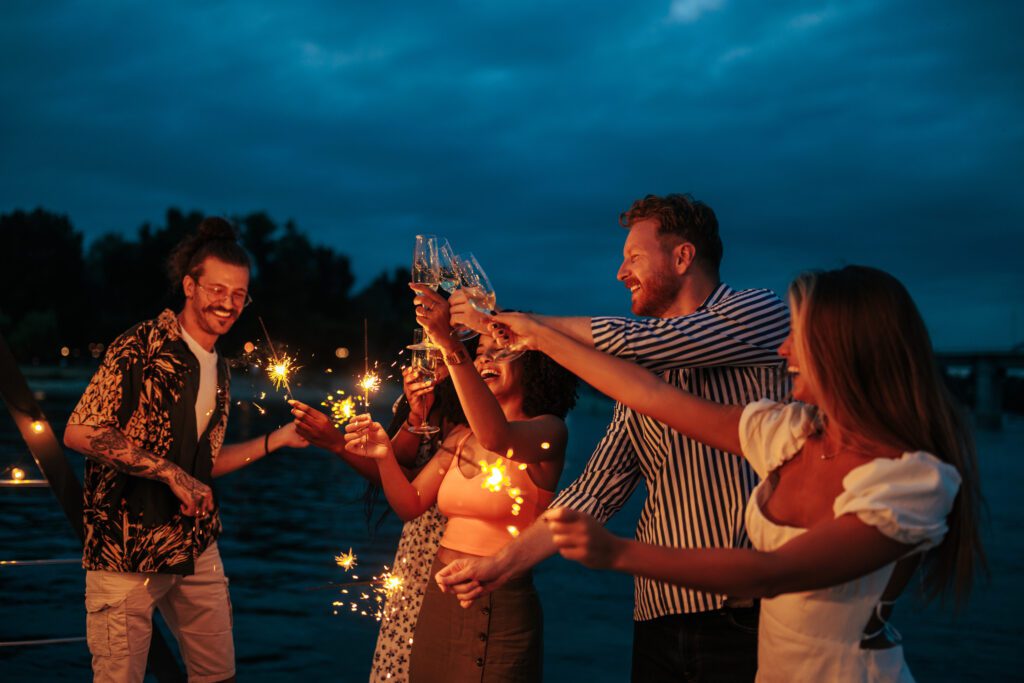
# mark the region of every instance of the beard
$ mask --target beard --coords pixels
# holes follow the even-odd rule
[[[641,283],[640,296],[633,302],[632,310],[635,315],[647,317],[661,317],[673,304],[682,285],[679,279],[671,276],[663,270],[652,274],[648,281]]]
[[[201,308],[196,305],[195,310],[199,314],[195,316],[196,322],[202,330],[208,334],[220,336],[224,334],[231,329],[238,316],[238,312],[227,308],[219,304],[213,304]],[[220,318],[215,315],[215,310],[231,313],[231,317],[225,318]]]

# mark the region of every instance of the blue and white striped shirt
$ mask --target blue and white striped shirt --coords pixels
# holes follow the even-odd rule
[[[604,523],[623,506],[643,476],[648,492],[637,527],[636,540],[672,548],[750,547],[743,520],[747,500],[758,478],[742,457],[713,449],[617,402],[611,423],[580,476],[558,495],[552,506],[564,506],[590,513]],[[591,322],[595,348],[636,363],[656,373],[670,383],[703,398],[726,404],[745,404],[764,397],[782,401],[789,392],[789,379],[777,350],[789,331],[788,309],[772,291],[764,289],[736,291],[721,283],[694,313],[680,317],[635,319],[618,317],[594,317]],[[726,596],[690,590],[673,585],[636,577],[634,620],[648,620],[667,615],[720,609]]]

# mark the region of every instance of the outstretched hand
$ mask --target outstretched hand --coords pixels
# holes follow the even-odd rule
[[[608,531],[591,515],[566,508],[553,508],[543,513],[542,517],[546,523],[560,554],[567,559],[578,561],[588,567],[598,569],[609,569],[624,550],[625,541]]]
[[[496,313],[491,319],[488,329],[488,333],[494,336],[500,346],[506,346],[512,343],[534,350],[538,348],[537,334],[545,325],[531,315],[525,313],[511,312]]]
[[[491,321],[490,317],[481,312],[471,304],[464,290],[458,288],[448,299],[450,322],[453,326],[462,325],[482,334],[489,334],[488,326]]]
[[[305,448],[310,444],[310,440],[306,438],[299,432],[297,419],[277,429],[275,440],[278,448]]]
[[[289,401],[296,429],[297,435],[318,447],[335,452],[341,451],[344,447],[344,441],[343,436],[339,430],[335,428],[326,414],[300,401],[294,399]]]
[[[345,450],[352,454],[373,459],[382,459],[389,456],[393,457],[393,452],[390,440],[384,428],[378,423],[373,421],[370,415],[364,414],[353,417],[345,427]]]

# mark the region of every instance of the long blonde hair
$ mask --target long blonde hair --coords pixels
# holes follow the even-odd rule
[[[907,450],[924,450],[956,467],[963,480],[948,520],[949,531],[941,544],[925,557],[924,586],[927,597],[942,595],[952,588],[958,605],[966,601],[977,569],[987,566],[978,527],[982,503],[973,438],[967,421],[943,382],[923,319],[905,287],[894,277],[876,268],[849,266],[834,271],[803,273],[792,282],[789,292],[797,325],[804,333],[795,339],[803,356],[801,372],[818,391],[821,410],[845,441],[884,444]]]

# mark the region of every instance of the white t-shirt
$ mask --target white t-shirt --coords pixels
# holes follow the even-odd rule
[[[217,378],[217,352],[206,350],[186,332],[183,326],[181,329],[182,337],[199,362],[200,368],[200,379],[198,392],[195,405],[197,433],[197,438],[201,438],[208,425],[216,406]]]

